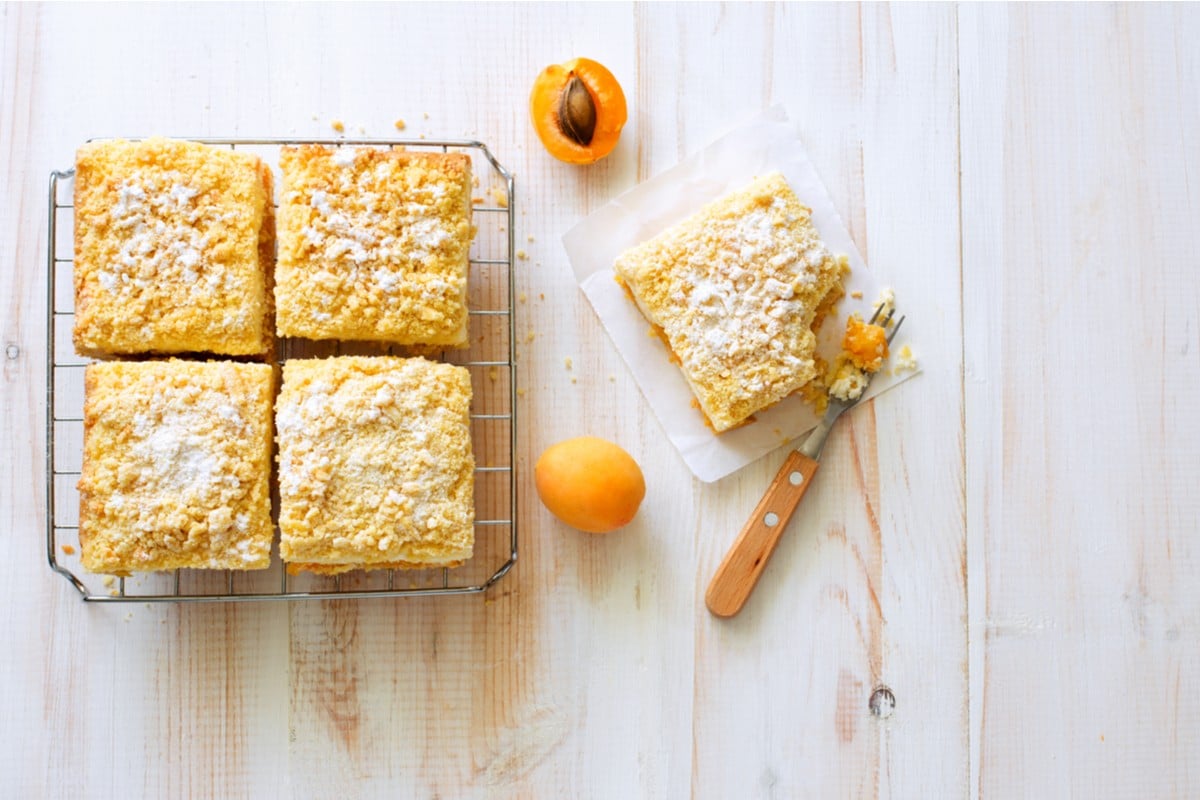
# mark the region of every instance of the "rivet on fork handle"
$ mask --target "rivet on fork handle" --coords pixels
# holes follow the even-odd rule
[[[753,590],[793,513],[810,486],[820,463],[798,451],[792,451],[785,460],[778,473],[717,570],[707,589],[705,600],[710,612],[719,617],[731,617],[739,612]]]

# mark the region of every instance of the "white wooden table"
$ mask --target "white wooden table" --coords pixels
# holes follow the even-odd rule
[[[1190,684],[1200,669],[1200,422],[1200,11],[1195,7],[431,5],[0,6],[0,295],[4,360],[0,415],[0,650],[0,770],[11,797],[955,797],[1194,797],[1200,794],[1200,708]],[[520,329],[538,334],[520,349],[521,556],[516,569],[485,597],[250,605],[90,607],[44,565],[44,181],[88,136],[119,134],[328,136],[335,117],[353,134],[393,135],[396,117],[414,134],[481,137],[517,175],[518,235],[531,259],[519,263]],[[764,108],[783,102],[872,271],[896,288],[918,331],[923,375],[853,414],[832,436],[819,477],[745,613],[730,622],[712,619],[701,602],[708,578],[785,454],[784,449],[712,486],[693,480],[665,438],[573,280],[558,237],[579,218]],[[590,537],[563,529],[534,499],[530,466],[548,443],[588,432],[621,442],[644,466],[649,494],[636,523],[616,536]],[[542,66],[580,54],[603,60],[624,84],[632,115],[616,153],[589,169],[554,162],[527,122],[527,89]],[[868,698],[885,685],[895,695],[894,711],[873,716]]]

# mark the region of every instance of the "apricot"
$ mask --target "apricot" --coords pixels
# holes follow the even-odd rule
[[[530,98],[530,108],[533,125],[543,144],[553,156],[567,163],[580,164],[594,163],[610,153],[617,143],[622,128],[627,120],[626,100],[620,85],[610,71],[598,62],[585,58],[576,58],[561,64],[548,66],[535,79]]]
[[[621,447],[598,437],[584,436],[563,441],[549,447],[541,455],[535,465],[535,484],[540,499],[553,515],[571,527],[590,533],[607,533],[628,524],[635,516],[645,495],[644,477],[636,461]]]

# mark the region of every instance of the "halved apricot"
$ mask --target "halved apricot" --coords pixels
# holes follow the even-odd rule
[[[612,151],[627,120],[627,109],[624,94],[617,80],[607,68],[595,61],[585,58],[576,58],[562,64],[552,65],[543,70],[534,82],[530,100],[532,122],[543,144],[552,155],[565,162],[577,164],[594,163]]]

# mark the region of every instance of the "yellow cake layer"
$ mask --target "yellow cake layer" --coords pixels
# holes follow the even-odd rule
[[[359,568],[390,568],[400,563],[418,567],[455,566],[471,556],[474,542],[474,472],[469,413],[472,391],[468,369],[418,358],[378,357],[340,357],[287,361],[277,411],[281,553],[290,570],[310,568],[327,573]]]
[[[181,568],[264,569],[269,566],[273,530],[269,495],[274,369],[267,364],[168,361],[90,363],[85,372],[84,451],[81,477],[79,535],[84,567],[95,572],[118,574]]]
[[[111,140],[86,144],[77,152],[74,195],[75,241],[74,268],[75,308],[74,344],[80,353],[91,355],[200,352],[227,355],[260,355],[270,347],[270,291],[274,231],[271,172],[257,156],[196,143],[154,138],[138,142]]]
[[[280,336],[455,346],[466,345],[468,326],[467,301],[468,257],[471,236],[471,159],[462,153],[421,153],[396,150],[308,145],[284,148],[280,158],[283,180],[276,282],[277,328]]]

